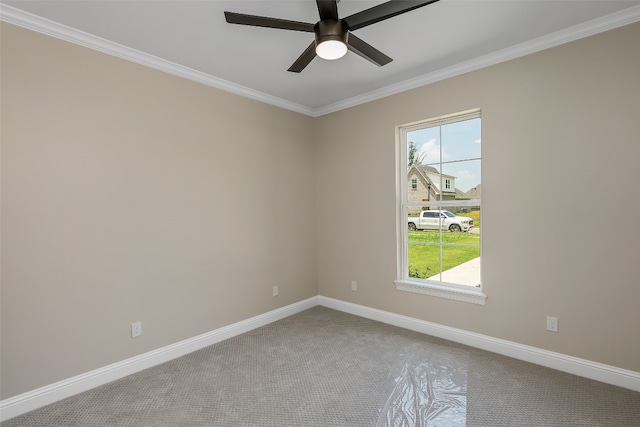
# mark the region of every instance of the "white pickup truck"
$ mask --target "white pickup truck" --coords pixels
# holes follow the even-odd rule
[[[424,210],[426,211],[421,211],[419,216],[408,216],[408,229],[413,231],[418,230],[448,230],[454,232],[467,231],[473,228],[473,219],[468,217],[461,216],[457,216],[451,212],[446,210]]]

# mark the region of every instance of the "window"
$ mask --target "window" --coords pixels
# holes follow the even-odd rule
[[[413,190],[417,190],[417,178],[416,180],[415,178],[411,180],[411,189]]]
[[[480,257],[481,171],[481,115],[479,109],[397,127],[398,197],[397,215],[398,253],[398,271],[396,283],[396,289],[481,304],[485,303],[486,297],[482,292],[480,269]],[[414,175],[429,183],[424,189],[413,188]],[[425,194],[415,194],[416,190]]]

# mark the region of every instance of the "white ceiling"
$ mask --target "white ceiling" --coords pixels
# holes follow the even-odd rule
[[[356,31],[357,36],[393,58],[393,62],[383,67],[378,67],[351,52],[335,62],[317,58],[300,74],[285,71],[313,40],[313,33],[307,33],[227,24],[222,12],[229,11],[315,23],[319,19],[316,4],[311,0],[270,1],[145,0],[135,1],[94,0],[76,1],[51,0],[47,1],[2,0],[1,16],[4,20],[240,94],[314,116],[320,115],[526,54],[640,20],[640,1],[590,0],[444,0]],[[339,16],[345,17],[378,4],[383,1],[343,0],[338,4]]]

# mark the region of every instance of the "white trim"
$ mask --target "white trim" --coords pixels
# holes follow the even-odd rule
[[[50,36],[104,53],[183,78],[241,96],[292,111],[310,116],[314,116],[314,110],[309,107],[267,94],[193,69],[137,50],[53,21],[38,16],[13,7],[0,3],[0,20]]]
[[[478,348],[539,365],[587,378],[637,391],[640,391],[640,372],[633,371],[562,354],[493,337],[422,320],[322,296],[318,296],[319,305],[385,323]]]
[[[443,205],[452,206],[478,206],[482,203],[480,199],[475,199],[463,201],[455,200],[424,202],[408,202],[408,183],[407,179],[408,155],[407,149],[408,143],[408,132],[431,127],[439,127],[471,119],[481,119],[481,109],[475,109],[470,110],[397,126],[395,143],[396,155],[396,206],[397,278],[394,282],[397,290],[410,292],[481,305],[485,305],[487,297],[480,287],[477,288],[456,283],[449,283],[444,281],[424,280],[408,277],[407,268],[409,255],[408,253],[407,208],[413,206],[433,206],[438,207]],[[442,187],[442,177],[447,175],[440,174],[440,187]]]
[[[477,70],[531,54],[629,24],[640,20],[640,6],[635,6],[605,16],[516,45],[422,75],[405,81],[387,86],[362,95],[357,96],[315,109],[314,118],[383,98]]]
[[[461,285],[443,282],[443,285],[432,283],[413,281],[404,279],[395,281],[396,289],[400,291],[405,291],[433,296],[475,304],[485,305],[487,297],[479,288],[467,287],[469,289],[464,289]]]
[[[316,296],[215,330],[180,342],[43,387],[0,401],[0,422],[4,421],[63,399],[179,357],[314,307],[318,305],[456,342],[573,374],[637,391],[640,391],[640,373],[512,342],[372,308],[322,296]]]
[[[168,361],[271,323],[290,316],[318,305],[317,297],[313,297],[230,325],[229,325],[122,361],[79,375],[0,401],[0,421],[4,421],[22,414],[96,387]]]
[[[626,25],[640,20],[640,5],[632,7],[526,42],[485,55],[364,94],[321,107],[313,108],[299,104],[239,85],[216,77],[133,49],[29,13],[0,2],[0,20],[67,41],[184,78],[245,97],[313,117],[318,117],[423,86],[543,50]]]

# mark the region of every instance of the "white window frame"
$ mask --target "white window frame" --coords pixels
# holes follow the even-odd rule
[[[396,126],[396,169],[397,245],[397,278],[394,282],[397,290],[423,294],[476,304],[485,305],[487,296],[483,292],[481,287],[475,287],[458,284],[408,277],[408,243],[407,214],[408,208],[411,204],[406,198],[408,193],[407,166],[408,161],[407,148],[407,133],[416,130],[431,126],[443,125],[475,118],[482,118],[480,109],[475,109],[432,119]],[[476,200],[456,202],[462,205],[477,206],[482,200]]]

